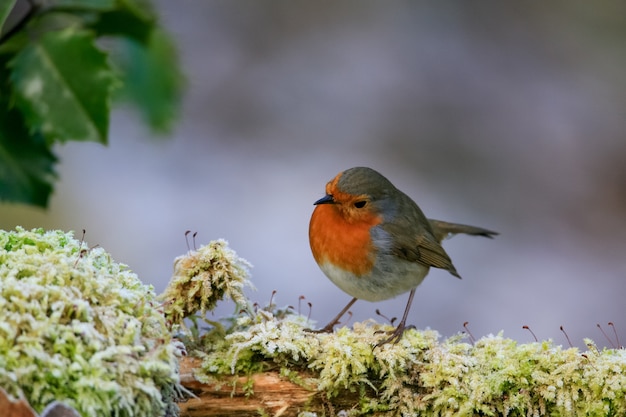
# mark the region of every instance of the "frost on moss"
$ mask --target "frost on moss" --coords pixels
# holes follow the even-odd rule
[[[165,315],[172,324],[183,324],[183,319],[194,316],[198,311],[202,317],[206,312],[214,309],[218,301],[222,301],[226,295],[235,302],[239,309],[247,309],[248,301],[242,291],[245,286],[252,286],[249,280],[249,269],[251,265],[245,260],[237,256],[224,240],[217,240],[210,243],[175,259],[173,276],[166,290],[160,297],[164,302]]]
[[[88,249],[70,233],[37,229],[29,231],[17,227],[15,231],[0,231],[0,386],[16,397],[23,394],[36,411],[40,412],[48,404],[56,400],[62,401],[75,408],[84,416],[154,416],[175,414],[177,409],[173,401],[180,389],[177,371],[177,352],[152,288],[144,285],[126,266],[114,262],[102,248]]]
[[[487,416],[540,416],[544,415],[575,416],[626,416],[626,351],[611,349],[599,350],[590,342],[588,351],[582,352],[574,348],[564,349],[549,342],[520,344],[501,335],[485,337],[472,344],[465,343],[460,335],[443,341],[435,331],[407,330],[399,343],[373,348],[386,335],[379,333],[392,327],[369,321],[354,324],[353,328],[341,328],[331,334],[317,334],[304,331],[312,325],[307,319],[289,310],[278,311],[270,307],[256,312],[241,314],[234,318],[225,338],[216,343],[206,344],[202,353],[203,365],[195,377],[204,382],[225,381],[232,375],[244,375],[270,369],[281,369],[283,375],[293,376],[295,369],[311,375],[314,386],[332,403],[333,397],[348,392],[360,393],[360,399],[348,413],[355,415],[376,412],[388,415]],[[312,379],[306,379],[309,387]]]

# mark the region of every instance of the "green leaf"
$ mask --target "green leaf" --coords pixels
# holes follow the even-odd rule
[[[162,30],[154,29],[146,45],[129,39],[122,39],[125,54],[121,65],[123,76],[123,86],[120,92],[122,98],[127,99],[135,103],[151,127],[157,132],[168,132],[176,118],[184,82],[178,63],[178,56],[174,45],[170,37]]]
[[[38,42],[42,36],[49,32],[54,32],[63,30],[69,28],[79,28],[83,26],[84,17],[69,12],[65,12],[53,11],[55,12],[36,13],[27,19],[22,28],[11,35],[8,39],[4,40],[0,44],[0,54],[13,55],[25,48],[32,43]]]
[[[108,130],[111,91],[116,80],[107,62],[106,54],[96,48],[91,32],[71,27],[61,31],[51,31],[34,40],[18,53],[9,65],[12,71],[10,78],[13,86],[17,106],[22,112],[32,132],[40,132],[48,142],[91,141],[106,143]]]
[[[6,20],[14,6],[17,0],[3,0],[0,4],[0,34],[4,33],[3,32],[4,22],[5,24]]]
[[[52,0],[52,7],[59,8],[71,8],[83,10],[91,10],[100,11],[111,10],[115,8],[119,0]]]
[[[128,11],[122,10],[116,10],[99,14],[97,21],[90,27],[100,35],[107,35],[124,36],[135,39],[140,42],[145,43],[149,38],[150,34],[154,27],[154,20],[144,20]]]
[[[153,7],[151,0],[118,0],[118,8],[126,10],[135,15],[139,18],[146,21],[152,21],[156,20],[156,14]]]
[[[88,25],[99,35],[106,35],[121,36],[131,38],[143,43],[147,43],[156,24],[157,18],[149,4],[144,4],[126,0],[119,0],[117,7],[98,14],[96,20]]]
[[[2,101],[0,111],[0,201],[21,202],[46,208],[52,189],[52,183],[56,176],[54,169],[56,159],[41,136],[30,137],[21,115],[15,110],[9,110],[5,107],[6,103]]]

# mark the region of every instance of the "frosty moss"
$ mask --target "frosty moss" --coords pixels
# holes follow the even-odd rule
[[[246,260],[239,257],[228,245],[225,240],[217,240],[177,258],[174,262],[174,274],[166,290],[161,298],[164,302],[164,308],[166,316],[173,324],[182,324],[183,319],[194,315],[199,312],[201,316],[214,309],[218,301],[228,297],[234,301],[239,309],[247,309],[248,301],[242,291],[245,286],[253,287],[249,280],[249,270],[251,266]]]
[[[18,229],[8,232],[0,230],[0,386],[15,396],[23,395],[38,412],[54,400],[60,400],[75,408],[83,415],[155,416],[177,413],[173,398],[179,390],[176,351],[152,288],[144,285],[126,266],[114,262],[102,248],[89,249],[68,232]]]
[[[266,308],[255,315],[243,314],[238,317],[225,338],[219,343],[211,343],[200,356],[204,359],[202,369],[198,371],[197,378],[204,382],[228,380],[228,375],[244,375],[269,369],[283,369],[282,375],[294,375],[294,370],[301,370],[307,377],[307,386],[311,385],[311,375],[318,392],[327,397],[326,404],[332,404],[333,398],[347,392],[359,393],[360,399],[348,414],[357,415],[374,412],[393,415],[473,416],[477,415],[510,416],[566,415],[579,416],[626,416],[626,351],[609,349],[600,351],[590,344],[587,353],[574,348],[564,349],[549,342],[521,344],[500,335],[485,337],[473,344],[465,343],[460,336],[441,341],[436,331],[407,330],[399,343],[373,348],[386,335],[379,333],[392,327],[370,321],[354,324],[353,328],[341,328],[331,334],[316,334],[304,331],[311,323],[298,314],[274,314]]]

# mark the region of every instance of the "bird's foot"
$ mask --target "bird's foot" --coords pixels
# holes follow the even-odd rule
[[[317,330],[311,329],[305,329],[305,331],[313,333],[332,333],[335,326],[340,323],[340,321],[343,316],[349,309],[357,300],[357,298],[353,298],[341,311],[332,321],[322,328]]]
[[[413,329],[416,327],[413,325],[406,326],[404,322],[401,322],[394,330],[388,331],[384,331],[380,330],[375,332],[375,334],[382,333],[386,333],[389,337],[376,344],[373,348],[379,347],[390,342],[395,344],[399,342],[402,337],[404,332],[409,329]]]
[[[332,333],[334,329],[334,326],[338,324],[338,322],[334,321],[332,321],[322,328],[320,329],[309,329],[311,328],[304,329],[305,332],[312,333],[318,333],[316,334],[323,333]]]

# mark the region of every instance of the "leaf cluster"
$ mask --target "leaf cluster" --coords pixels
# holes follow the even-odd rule
[[[137,105],[150,125],[157,131],[167,131],[174,119],[182,83],[173,43],[159,26],[155,12],[146,0],[4,0],[0,4],[0,200],[19,202],[45,207],[53,188],[56,158],[51,147],[55,144],[78,140],[107,144],[111,103],[114,98],[124,98]]]

